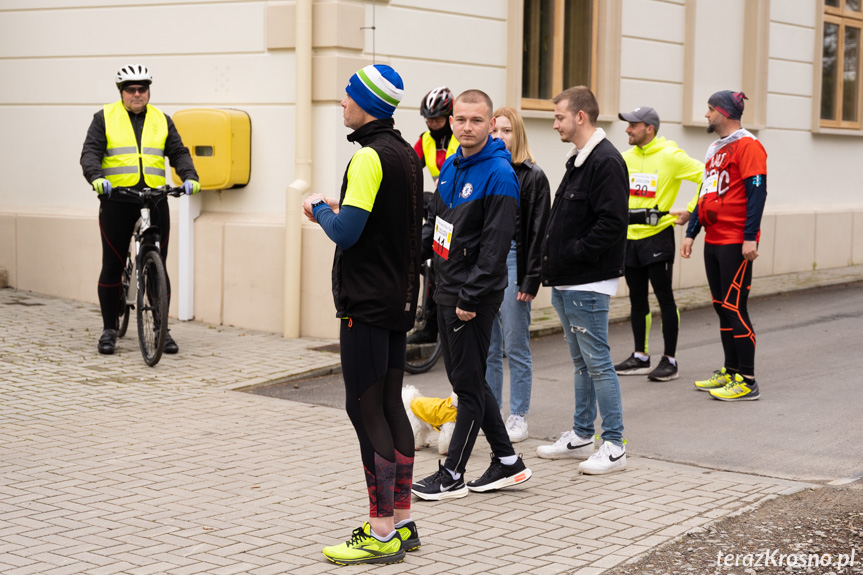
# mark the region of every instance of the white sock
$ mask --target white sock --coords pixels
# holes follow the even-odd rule
[[[390,540],[397,533],[394,531],[390,532],[386,537],[382,537],[375,533],[373,529],[370,529],[370,532],[373,537],[378,540],[382,542],[385,542]]]
[[[512,465],[518,460],[518,456],[516,455],[510,455],[512,456],[508,456],[499,458],[502,464],[508,466]]]
[[[450,470],[447,468],[445,468],[450,474],[454,480],[457,480],[461,478],[461,474]]]
[[[634,352],[634,356],[638,359],[642,361],[648,361],[650,356],[640,352]]]
[[[405,526],[413,520],[411,518],[407,518],[395,524],[395,528],[397,529]]]
[[[670,365],[677,366],[677,363],[675,358],[670,357],[666,356],[667,360],[672,364]]]

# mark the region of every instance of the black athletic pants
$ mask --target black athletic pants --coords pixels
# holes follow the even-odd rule
[[[673,268],[673,260],[649,264],[642,267],[625,267],[625,275],[631,306],[631,322],[635,345],[634,349],[645,354],[649,354],[648,342],[651,320],[648,285],[651,284],[660,307],[662,333],[664,341],[664,356],[675,357],[679,328],[679,314],[674,297],[672,284]]]
[[[345,318],[341,320],[340,341],[341,364],[346,393],[345,400],[346,410],[358,436],[370,503],[370,517],[392,517],[395,509],[410,509],[414,454],[414,437],[401,397],[407,333],[391,331]]]
[[[438,323],[446,371],[453,390],[458,395],[458,406],[456,422],[445,464],[447,469],[464,474],[480,428],[482,428],[495,456],[499,458],[515,454],[493,393],[485,378],[492,323],[500,304],[477,306],[475,318],[463,323],[456,315],[455,307],[438,304]]]
[[[103,329],[116,329],[119,304],[122,296],[122,273],[135,225],[140,216],[140,208],[139,204],[104,200],[100,202],[99,221],[102,249],[102,267],[98,283],[98,294],[103,322]],[[170,213],[167,199],[161,199],[151,213],[151,222],[158,227],[161,236],[160,249],[163,262],[166,262],[170,233]],[[171,295],[171,285],[166,273],[169,303]]]
[[[752,277],[752,262],[745,260],[742,254],[742,244],[731,244],[723,245],[706,243],[704,251],[705,270],[711,293],[714,307],[720,319],[720,334],[725,356],[724,366],[727,370],[746,375],[754,375],[754,362],[756,339],[753,327],[748,314],[747,303]]]

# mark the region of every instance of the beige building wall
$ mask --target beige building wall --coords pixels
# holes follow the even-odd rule
[[[152,103],[169,114],[196,107],[244,109],[252,120],[251,180],[245,188],[202,192],[200,217],[195,221],[194,315],[197,320],[276,332],[283,331],[286,187],[295,179],[295,70],[294,1],[140,0],[129,6],[109,0],[3,0],[0,7],[0,121],[10,136],[0,141],[4,177],[0,185],[0,262],[14,287],[95,303],[100,254],[95,195],[82,177],[78,161],[87,126],[101,105],[118,99],[112,75],[123,63],[142,62],[153,71]],[[620,150],[626,149],[625,125],[615,115],[642,105],[654,105],[663,119],[660,133],[700,159],[713,137],[705,133],[702,116],[708,95],[719,89],[744,89],[750,97],[744,123],[762,140],[768,152],[768,199],[756,276],[863,263],[863,199],[854,168],[863,150],[861,134],[818,130],[812,112],[818,97],[820,0],[600,0],[601,126]],[[338,194],[344,170],[355,147],[346,140],[339,103],[350,73],[373,60],[395,66],[406,83],[405,97],[395,116],[397,127],[412,144],[426,128],[418,112],[420,98],[431,88],[445,84],[457,93],[469,88],[485,89],[497,105],[519,105],[522,0],[377,0],[326,0],[313,3],[312,191],[331,196]],[[338,332],[329,283],[333,245],[315,224],[302,226],[300,331],[303,336],[332,337]],[[553,130],[550,112],[524,112],[531,148],[556,190],[568,148]],[[691,260],[677,263],[676,286],[705,284],[699,248]],[[174,219],[169,269],[176,294],[178,278],[178,202],[171,199]],[[685,182],[676,206],[682,208],[696,191],[694,185]],[[536,306],[549,305],[548,290],[541,290]],[[111,36],[128,28],[131,44]],[[437,30],[434,39],[419,32]]]

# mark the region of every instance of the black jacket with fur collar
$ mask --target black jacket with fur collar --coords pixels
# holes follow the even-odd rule
[[[566,164],[567,169],[555,196],[542,248],[542,281],[545,286],[580,285],[624,276],[624,258],[628,219],[628,172],[621,154],[606,138],[603,130],[598,127],[583,149],[576,154],[575,147],[570,153]]]

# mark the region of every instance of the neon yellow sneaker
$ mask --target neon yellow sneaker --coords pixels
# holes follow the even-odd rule
[[[756,400],[760,398],[760,394],[757,383],[753,380],[751,385],[746,383],[741,375],[735,374],[734,379],[721,389],[708,390],[712,397],[724,401],[745,401]]]
[[[355,529],[352,533],[351,539],[339,545],[324,547],[322,552],[328,560],[339,565],[370,564],[390,564],[402,562],[406,553],[402,547],[402,540],[397,531],[389,541],[383,542],[371,535],[370,525],[367,521],[363,526]]]
[[[722,388],[732,381],[732,376],[727,372],[725,366],[720,370],[716,370],[710,378],[706,380],[696,381],[693,383],[698,390],[707,391],[718,388]]]

